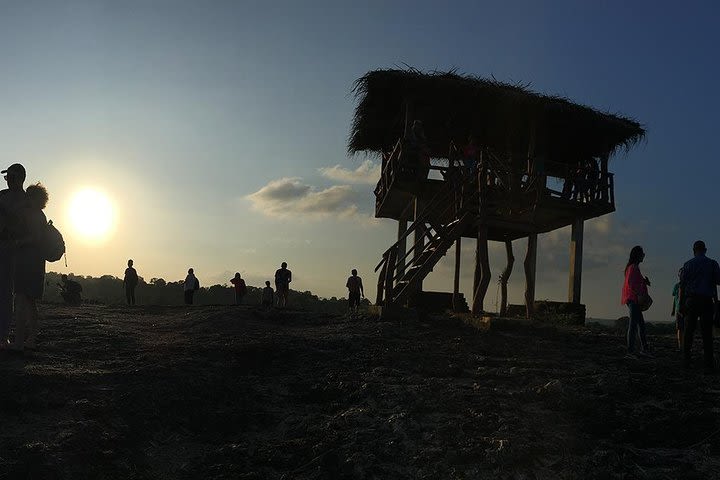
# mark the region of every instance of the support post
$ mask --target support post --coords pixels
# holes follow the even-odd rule
[[[603,155],[600,159],[600,171],[602,180],[601,189],[601,200],[606,203],[609,199],[609,194],[610,184],[608,174],[608,165],[609,155]]]
[[[425,241],[425,224],[418,224],[414,231],[414,240],[415,248],[413,252],[413,264],[418,265],[417,261],[424,249]],[[422,211],[422,203],[419,197],[415,197],[414,206],[414,218],[416,222]],[[416,294],[422,292],[423,286],[423,282],[421,279],[417,284]]]
[[[572,225],[570,244],[570,260],[569,283],[568,302],[576,304],[580,304],[581,298],[582,261],[583,251],[583,244],[584,222],[582,218],[576,218]]]
[[[401,280],[405,272],[405,257],[407,250],[407,237],[404,236],[407,230],[407,219],[402,216],[398,222],[398,251],[397,278]]]
[[[488,248],[488,228],[486,220],[487,200],[485,196],[487,193],[487,169],[484,160],[481,156],[478,168],[478,202],[479,206],[478,211],[478,223],[476,253],[475,276],[475,288],[473,293],[472,314],[481,314],[484,309],[484,301],[491,278]]]
[[[389,254],[385,271],[385,295],[384,305],[387,306],[393,303],[393,292],[394,284],[393,279],[395,271],[395,266],[397,258],[397,248],[392,248],[389,253]]]
[[[502,316],[507,316],[507,306],[508,302],[507,293],[507,287],[509,279],[511,275],[514,264],[514,257],[512,247],[512,240],[506,240],[505,243],[507,259],[507,265],[500,277],[501,289],[501,301],[499,314]]]
[[[452,302],[454,311],[457,312],[460,310],[459,305],[459,292],[460,274],[461,252],[461,242],[462,238],[461,236],[456,239],[455,260],[454,283],[453,294],[453,298]]]
[[[479,281],[473,297],[472,314],[481,314],[484,310],[484,301],[490,281],[491,277],[489,262],[488,245],[488,230],[487,225],[483,222],[478,227],[478,234],[476,252],[476,277],[479,277]]]
[[[387,265],[387,256],[382,268],[378,276],[376,301],[375,304],[379,306],[383,304],[384,284],[385,284]]]
[[[525,297],[526,311],[527,318],[531,318],[534,313],[535,289],[536,267],[538,239],[536,234],[531,234],[528,238],[527,252],[525,257],[524,264],[526,283]]]

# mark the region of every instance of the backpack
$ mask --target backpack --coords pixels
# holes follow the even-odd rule
[[[46,225],[41,244],[41,249],[44,259],[49,262],[54,262],[60,260],[65,253],[65,243],[62,235],[58,229],[53,224],[52,219]]]

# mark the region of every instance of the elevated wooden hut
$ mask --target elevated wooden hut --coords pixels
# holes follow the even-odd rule
[[[529,238],[524,264],[526,284],[525,302],[528,315],[533,313],[538,234],[571,225],[569,287],[568,302],[580,303],[584,221],[615,211],[613,176],[608,170],[608,161],[618,150],[628,150],[644,137],[644,130],[637,121],[585,107],[559,97],[537,94],[524,86],[450,73],[424,73],[414,70],[376,70],[357,80],[355,90],[358,99],[349,142],[349,153],[368,152],[382,157],[382,174],[376,188],[376,217],[398,220],[398,239],[384,254],[376,269],[379,273],[377,304],[387,306],[421,302],[423,280],[454,243],[456,247],[453,301],[457,307],[459,297],[460,244],[463,236],[477,241],[472,311],[480,314],[491,277],[488,256],[488,240],[505,242],[509,262],[501,276],[502,295],[501,314],[507,309],[507,282],[513,266],[512,240]]]

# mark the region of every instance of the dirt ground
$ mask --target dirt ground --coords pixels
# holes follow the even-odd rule
[[[87,307],[44,306],[39,350],[29,355],[0,357],[0,479],[380,479],[453,478],[546,479],[569,478],[607,479],[720,478],[720,377],[703,375],[701,369],[682,371],[672,336],[652,336],[656,360],[624,360],[621,336],[580,327],[557,328],[503,324],[482,332],[447,316],[386,322],[366,316],[351,321],[346,317],[295,311],[265,313],[249,307]]]

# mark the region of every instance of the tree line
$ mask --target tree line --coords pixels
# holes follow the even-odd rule
[[[81,284],[83,302],[114,305],[126,304],[123,279],[110,275],[97,277],[68,274],[68,278]],[[169,282],[161,278],[151,278],[148,283],[141,276],[135,291],[138,305],[183,305],[183,280]],[[319,297],[308,291],[302,292],[290,290],[288,304],[290,308],[332,313],[345,313],[348,307],[347,299],[333,297],[329,299]],[[233,287],[218,284],[207,287],[201,287],[195,294],[194,301],[195,305],[229,305],[235,303]],[[59,287],[61,281],[61,273],[48,272],[45,277],[46,283],[43,301],[49,303],[63,303]],[[260,305],[262,288],[247,285],[247,294],[244,299],[245,305]],[[368,301],[364,299],[364,304],[369,305]]]

